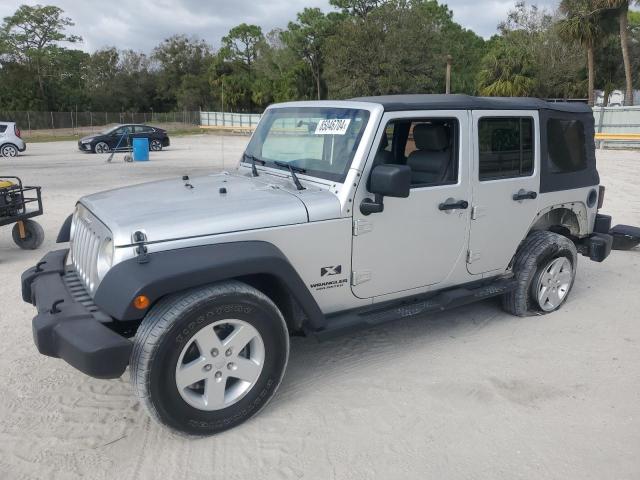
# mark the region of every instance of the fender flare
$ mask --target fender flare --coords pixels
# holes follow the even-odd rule
[[[73,215],[69,215],[65,220],[62,225],[57,236],[56,243],[64,243],[70,241],[70,235],[72,219]]]
[[[324,327],[325,317],[305,284],[283,253],[271,243],[260,241],[245,241],[192,247],[149,253],[147,263],[140,263],[136,257],[117,264],[108,272],[96,290],[94,304],[117,320],[141,320],[147,311],[136,310],[132,303],[138,295],[146,295],[153,303],[165,295],[217,282],[255,274],[269,274],[279,279],[299,304],[306,316],[310,327],[314,330]]]
[[[531,225],[528,233],[540,226],[544,229],[548,226],[554,224],[565,224],[561,220],[566,213],[570,219],[575,220],[575,223],[566,225],[570,232],[577,237],[585,236],[589,233],[588,216],[588,210],[585,204],[581,202],[569,202],[567,203],[550,205],[540,211],[536,216],[534,221]],[[560,219],[552,217],[555,215],[560,215]]]

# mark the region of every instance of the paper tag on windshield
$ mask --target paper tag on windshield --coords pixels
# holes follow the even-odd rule
[[[320,121],[317,126],[315,132],[316,135],[345,135],[351,121],[351,119],[329,119]]]

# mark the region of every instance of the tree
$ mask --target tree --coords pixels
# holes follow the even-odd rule
[[[222,48],[220,54],[227,60],[233,62],[238,62],[245,65],[248,71],[250,70],[258,55],[258,50],[260,43],[265,39],[259,26],[243,23],[233,28],[232,28],[226,36],[222,38]]]
[[[3,24],[0,30],[0,44],[6,55],[12,57],[16,60],[26,62],[30,67],[35,69],[41,99],[45,104],[49,104],[45,89],[44,72],[44,64],[50,57],[59,53],[56,49],[61,42],[75,43],[83,40],[79,36],[65,34],[65,28],[75,25],[70,18],[63,16],[64,11],[60,8],[55,6],[30,5],[21,5],[13,15],[4,18]]]
[[[295,52],[309,64],[315,82],[317,98],[318,100],[322,98],[322,73],[324,62],[324,55],[323,48],[326,41],[331,33],[334,22],[338,17],[332,14],[326,15],[318,8],[305,8],[303,11],[297,14],[297,22],[290,22],[288,25],[288,30],[282,32],[282,39],[285,44]]]
[[[484,58],[482,62],[482,67],[479,73],[478,82],[479,93],[484,96],[534,96],[536,72],[534,58],[530,52],[503,38],[497,38],[490,51]]]
[[[478,88],[481,93],[487,95],[526,95],[547,98],[567,98],[581,95],[586,77],[584,67],[584,54],[581,47],[572,42],[567,42],[560,38],[555,17],[549,12],[534,5],[529,6],[519,1],[508,14],[507,19],[498,26],[500,34],[489,41],[487,54],[483,59],[482,68],[478,77]]]
[[[371,12],[386,2],[388,0],[329,0],[331,5],[339,9],[345,14],[364,18]]]
[[[330,96],[341,98],[356,96],[404,93],[440,93],[445,91],[445,68],[447,55],[451,54],[453,58],[452,82],[454,91],[462,93],[474,93],[475,79],[484,50],[484,41],[472,32],[464,29],[452,20],[453,14],[447,7],[431,0],[389,0],[379,5],[365,16],[351,16],[344,18],[328,39],[324,48],[326,79]]]
[[[166,108],[198,109],[210,103],[211,99],[211,94],[207,79],[210,66],[214,60],[211,47],[203,40],[196,38],[190,38],[183,35],[174,35],[164,41],[154,49],[152,58],[158,63],[160,71],[158,77],[158,89],[163,100]]]
[[[586,50],[587,54],[588,82],[588,101],[589,105],[594,105],[594,88],[595,78],[594,51],[596,44],[604,35],[603,20],[602,9],[597,6],[597,1],[589,0],[562,0],[560,6],[560,10],[565,16],[559,23],[559,30],[562,37],[569,41],[576,41]]]
[[[619,26],[619,36],[625,75],[625,83],[626,87],[625,94],[625,105],[633,105],[633,80],[630,56],[629,47],[629,43],[630,39],[628,19],[629,11],[629,7],[632,2],[628,0],[599,0],[597,3],[599,7],[613,10],[617,13]],[[636,1],[635,3],[640,3]]]

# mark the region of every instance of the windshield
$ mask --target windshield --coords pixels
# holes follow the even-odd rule
[[[322,107],[293,107],[268,110],[263,116],[246,150],[245,163],[251,163],[251,157],[262,160],[270,167],[286,169],[284,165],[276,165],[276,162],[288,164],[305,170],[305,174],[342,183],[350,166],[369,118],[369,111],[357,109]]]

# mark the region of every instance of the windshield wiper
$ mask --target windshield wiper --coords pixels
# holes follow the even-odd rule
[[[301,173],[306,173],[306,169],[299,167],[294,166],[287,162],[274,161],[275,165],[286,168],[290,171],[293,181],[296,186],[297,190],[304,190],[305,188],[301,183],[297,177],[296,172]]]
[[[256,167],[256,162],[264,166],[266,162],[265,161],[250,154],[245,153],[244,152],[243,157],[251,161],[252,171],[252,176],[256,177],[259,176]]]

